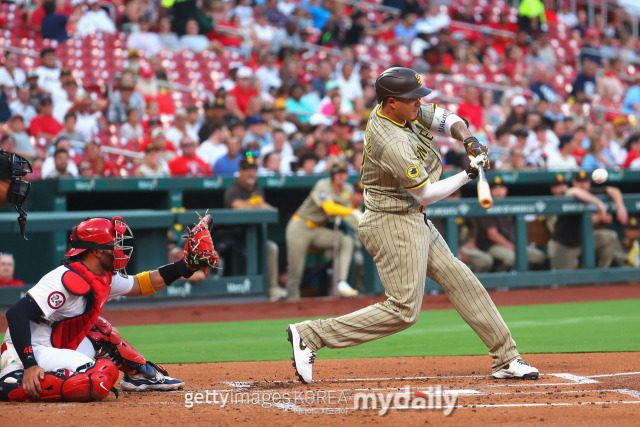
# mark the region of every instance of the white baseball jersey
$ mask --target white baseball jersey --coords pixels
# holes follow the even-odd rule
[[[86,297],[72,294],[62,284],[62,275],[69,270],[66,266],[62,265],[43,276],[40,281],[27,292],[35,301],[43,312],[43,318],[47,321],[39,323],[30,320],[31,337],[32,346],[42,346],[51,347],[52,323],[66,319],[82,315],[86,307]],[[130,292],[133,286],[133,276],[125,277],[117,274],[112,277],[110,294],[108,300],[124,295]],[[3,342],[8,344],[12,342],[8,328]]]

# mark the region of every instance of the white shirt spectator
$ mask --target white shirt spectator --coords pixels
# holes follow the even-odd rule
[[[279,74],[280,70],[276,67],[272,68],[264,65],[257,69],[255,73],[255,77],[261,82],[263,92],[269,92],[269,89],[273,87],[277,89],[281,87],[282,81]]]
[[[228,154],[228,149],[225,143],[221,143],[215,144],[209,140],[205,140],[205,141],[201,143],[196,152],[198,157],[205,161],[212,169],[218,159]]]
[[[203,35],[183,35],[180,39],[179,43],[181,49],[192,51],[197,53],[203,51],[207,49],[210,43],[208,39]]]
[[[185,133],[184,133],[175,127],[171,127],[165,134],[166,138],[167,139],[171,141],[174,145],[176,147],[180,146],[180,142],[185,135]],[[200,137],[196,137],[195,140],[198,141]]]
[[[21,85],[25,83],[26,79],[26,75],[24,71],[17,67],[14,70],[13,77],[6,68],[5,66],[0,69],[0,85],[11,89]]]
[[[144,138],[144,131],[141,125],[139,124],[136,125],[135,128],[129,123],[124,123],[120,129],[120,133],[119,134],[120,138],[124,138],[128,140],[133,140],[137,138]]]
[[[35,72],[38,76],[38,85],[47,92],[52,95],[59,93],[62,89],[60,81],[60,74],[61,70],[58,68],[49,68],[44,66],[40,66],[35,69]]]
[[[275,28],[270,25],[262,25],[255,23],[251,26],[259,42],[270,42],[275,34]]]
[[[98,131],[98,120],[101,116],[101,112],[89,113],[76,112],[77,120],[75,128],[76,131],[85,135],[95,135]]]
[[[344,79],[343,73],[339,73],[339,74],[336,80],[337,85],[340,89],[340,93],[343,99],[344,100],[351,101],[357,98],[362,98],[363,96],[362,84],[360,80],[359,75],[354,71],[348,81]]]
[[[132,49],[140,50],[152,55],[155,55],[161,52],[163,46],[163,42],[158,35],[158,34],[150,32],[137,32],[130,34],[127,40],[127,48]]]
[[[550,154],[547,160],[547,170],[578,170],[578,165],[575,157],[570,154],[565,157],[558,151],[557,151]]]
[[[559,11],[557,14],[558,23],[561,24],[565,25],[568,29],[575,27],[578,23],[578,19],[576,15],[570,11],[566,13]]]
[[[187,123],[185,126],[186,132],[189,137],[199,142],[200,138],[198,133],[201,127],[201,125],[200,121],[199,121],[194,124]]]
[[[53,155],[49,155],[43,162],[41,168],[41,176],[46,178],[50,176],[55,170],[55,163]],[[72,160],[75,155],[75,152],[70,152],[70,157],[67,168],[67,172],[70,176],[77,177],[79,174],[77,166],[73,160]]]
[[[22,116],[25,123],[25,127],[28,128],[30,124],[32,118],[36,116],[37,112],[35,108],[30,104],[24,104],[18,99],[16,99],[9,104],[12,115],[18,115]]]
[[[79,20],[76,26],[76,35],[83,37],[93,34],[97,32],[102,32],[110,34],[116,33],[116,28],[113,22],[108,15],[102,8],[96,11],[87,10]]]

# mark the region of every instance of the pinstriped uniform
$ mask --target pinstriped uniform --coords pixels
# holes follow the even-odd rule
[[[483,286],[466,265],[455,257],[438,231],[424,215],[420,206],[406,189],[418,188],[428,181],[435,182],[442,177],[441,154],[430,132],[434,123],[437,130],[443,131],[444,118],[434,118],[435,104],[427,104],[420,107],[417,121],[403,125],[382,116],[377,107],[370,115],[365,138],[365,153],[361,170],[366,210],[359,224],[359,232],[362,242],[375,261],[382,282],[386,290],[387,300],[337,318],[303,322],[295,325],[303,341],[315,352],[322,347],[339,348],[352,346],[393,334],[407,328],[416,322],[421,308],[426,275],[440,285],[458,312],[488,347],[494,373],[519,355],[509,330]]]

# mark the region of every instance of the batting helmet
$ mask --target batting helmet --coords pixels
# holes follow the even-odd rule
[[[133,234],[123,218],[119,217],[113,217],[112,219],[104,218],[88,218],[73,228],[70,237],[70,248],[64,256],[69,257],[76,256],[89,249],[97,249],[114,250],[113,270],[125,273],[124,269],[130,258],[133,250],[133,246],[123,246],[124,240],[133,238]]]
[[[376,80],[375,87],[378,103],[389,97],[417,99],[426,96],[432,92],[432,90],[422,85],[421,77],[415,70],[402,67],[392,67],[381,73]]]

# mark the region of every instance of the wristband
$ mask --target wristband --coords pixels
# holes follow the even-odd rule
[[[182,277],[187,278],[191,277],[195,271],[190,269],[186,264],[184,260],[180,260],[173,263],[162,266],[158,268],[158,271],[167,286],[169,286],[174,282]]]

